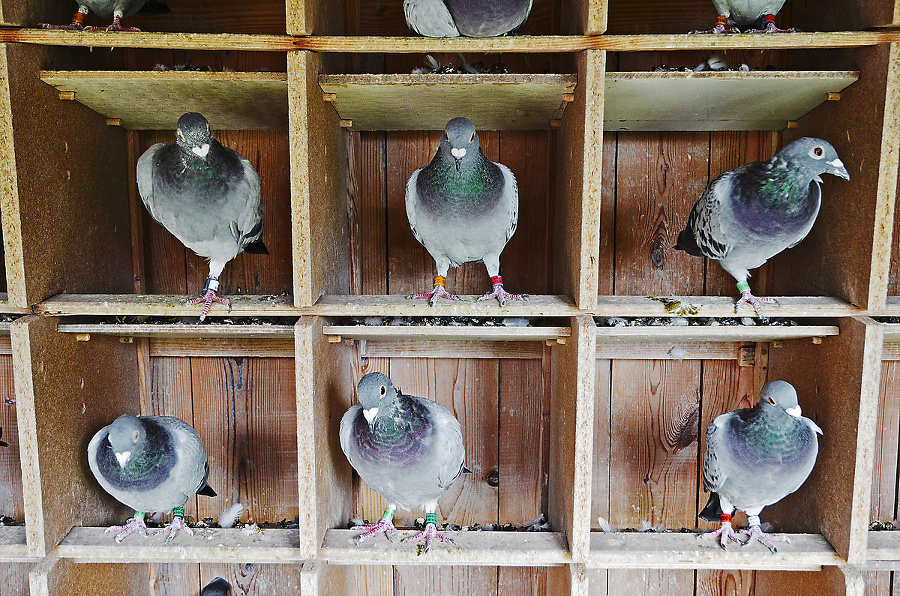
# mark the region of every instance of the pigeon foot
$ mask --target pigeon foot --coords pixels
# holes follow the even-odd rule
[[[760,525],[753,525],[747,530],[741,530],[739,533],[747,535],[747,541],[742,545],[745,546],[753,542],[758,542],[764,545],[773,553],[777,553],[777,549],[771,540],[782,541],[789,543],[791,543],[787,535],[768,534],[762,531]]]
[[[455,543],[452,539],[438,532],[436,522],[428,521],[425,526],[424,530],[421,532],[403,539],[403,542],[421,540],[424,536],[425,540],[424,548],[419,552],[422,554],[429,552],[434,538],[438,538],[442,541],[451,544]]]
[[[230,313],[231,305],[229,300],[218,296],[216,291],[218,288],[218,280],[215,278],[207,278],[203,293],[200,297],[188,301],[188,305],[203,303],[203,307],[199,320],[204,321],[210,309],[213,302],[219,303],[227,306]]]
[[[727,18],[723,15],[721,15],[717,18],[715,26],[709,30],[694,30],[689,33],[691,34],[722,34],[728,32],[727,27]]]
[[[491,278],[492,286],[492,292],[484,295],[478,300],[489,300],[493,298],[497,299],[501,307],[504,306],[507,300],[523,300],[523,296],[506,292],[504,288],[501,276],[498,275]]]
[[[39,25],[42,29],[47,30],[59,30],[78,31],[82,31],[86,28],[79,22],[74,21],[67,25],[55,25],[48,23],[40,23]]]
[[[752,305],[757,315],[761,318],[763,318],[762,307],[763,304],[777,304],[777,302],[774,298],[764,297],[757,297],[752,294],[749,289],[742,291],[741,298],[735,303],[735,311],[737,314],[740,305],[746,303]]]
[[[122,27],[120,17],[115,17],[112,24],[107,27],[99,27],[91,26],[83,28],[86,31],[97,31],[120,32],[140,32],[140,29],[133,27]]]
[[[389,540],[393,541],[393,536],[396,529],[390,518],[382,518],[378,523],[371,525],[354,526],[353,530],[364,530],[364,533],[357,536],[355,542],[357,545],[364,541],[377,535],[383,533]]]
[[[116,532],[115,541],[120,544],[124,538],[136,531],[143,536],[148,536],[143,514],[139,515],[137,514],[128,520],[125,525],[119,526],[115,525],[107,528],[104,533]]]
[[[428,299],[430,306],[434,306],[436,303],[438,298],[444,298],[452,300],[459,300],[459,297],[451,294],[444,288],[445,278],[439,275],[435,277],[434,286],[432,292],[421,294],[414,294],[409,297],[411,299]]]
[[[746,32],[749,33],[757,34],[762,33],[792,33],[797,31],[793,28],[787,29],[781,29],[776,26],[775,22],[774,15],[766,15],[765,20],[765,27],[762,29],[751,29]]]
[[[157,535],[168,532],[168,535],[165,542],[167,544],[172,541],[179,531],[182,530],[186,532],[190,535],[193,535],[193,530],[185,524],[184,519],[182,515],[175,515],[172,520],[168,525],[153,534]]]
[[[727,544],[729,541],[733,541],[739,544],[742,544],[733,530],[731,522],[721,522],[720,528],[718,530],[705,533],[699,535],[698,539],[716,539],[723,549],[727,550]]]

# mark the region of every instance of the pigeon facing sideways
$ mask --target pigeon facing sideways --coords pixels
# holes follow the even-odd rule
[[[481,150],[474,124],[468,119],[459,117],[449,121],[441,138],[437,153],[428,165],[415,171],[407,181],[405,201],[407,214],[414,237],[425,247],[436,262],[437,271],[432,292],[413,295],[414,300],[428,298],[432,306],[439,297],[459,299],[446,291],[444,284],[449,267],[472,261],[483,261],[491,279],[493,291],[481,297],[482,300],[496,298],[502,307],[507,299],[522,300],[522,296],[506,293],[499,271],[501,253],[516,230],[518,217],[518,189],[514,175],[506,166],[489,161]]]
[[[189,303],[204,303],[199,320],[204,321],[213,301],[230,306],[229,300],[218,297],[219,277],[226,264],[240,253],[269,254],[261,240],[264,210],[261,200],[259,176],[249,161],[237,152],[220,144],[213,136],[208,122],[200,113],[188,112],[178,119],[175,143],[158,143],[147,149],[137,162],[137,184],[143,203],[153,218],[197,254],[210,260],[209,273],[201,296]]]
[[[201,592],[201,596],[228,596],[231,590],[231,584],[221,577],[216,577],[205,586]]]
[[[753,306],[761,318],[762,314],[761,304],[775,301],[753,296],[747,283],[749,270],[760,266],[773,256],[803,240],[812,228],[821,204],[821,174],[829,173],[849,180],[849,174],[831,144],[819,138],[802,138],[787,145],[767,162],[752,162],[721,174],[710,182],[691,211],[685,229],[680,232],[675,248],[696,256],[704,256],[717,262],[736,279],[741,296],[734,309],[746,302]]]
[[[408,27],[414,33],[428,37],[454,37],[458,36],[479,37],[490,37],[504,35],[519,29],[528,17],[534,0],[404,0],[404,11]]]
[[[726,32],[726,26],[730,26],[732,32],[763,33],[779,33],[794,32],[794,29],[779,29],[775,24],[775,15],[780,11],[786,0],[712,0],[719,17],[713,29],[704,31],[692,31],[692,33],[711,34],[720,34]]]
[[[122,18],[138,14],[165,14],[170,12],[166,0],[78,0],[79,9],[72,17],[72,22],[68,25],[55,25],[42,23],[41,27],[45,29],[56,29],[73,30],[131,32],[139,32],[137,28],[124,28],[121,24]],[[85,27],[83,23],[85,18],[91,11],[106,19],[113,18],[112,24],[108,28],[90,26]]]
[[[748,542],[757,541],[777,552],[770,539],[785,539],[765,534],[760,527],[759,514],[764,507],[775,503],[798,489],[810,475],[817,457],[818,447],[816,434],[822,434],[821,429],[811,420],[802,416],[796,391],[792,385],[784,381],[772,381],[763,388],[759,401],[753,408],[739,409],[716,417],[707,429],[707,443],[703,467],[704,489],[711,493],[708,504],[700,514],[701,519],[721,522],[720,530],[700,535],[705,538],[719,538],[723,549],[729,540],[739,542],[731,527],[731,514],[738,508],[748,514]]]
[[[184,504],[195,494],[210,496],[217,495],[207,484],[209,469],[206,453],[198,433],[189,425],[176,417],[164,416],[135,416],[124,414],[95,434],[88,445],[88,460],[91,471],[103,489],[122,503],[135,510],[135,515],[123,526],[111,526],[106,532],[115,531],[117,543],[136,530],[146,537],[145,513],[149,511],[162,512],[173,510],[173,520],[161,533],[168,530],[167,543],[182,529],[192,535],[192,530],[184,524]]]
[[[423,506],[426,512],[426,530],[406,540],[425,538],[425,552],[429,552],[433,538],[453,542],[437,531],[436,511],[438,500],[450,484],[463,473],[468,472],[464,465],[465,456],[460,424],[449,409],[431,400],[402,394],[383,373],[374,372],[366,375],[359,381],[357,388],[359,403],[351,407],[342,418],[339,432],[341,448],[352,466],[368,485],[387,499],[389,504],[380,521],[373,526],[359,526],[365,532],[357,538],[357,543],[383,532],[390,539],[395,529],[392,521],[397,507],[409,510]]]

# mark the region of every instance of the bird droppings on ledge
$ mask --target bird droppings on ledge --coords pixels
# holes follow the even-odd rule
[[[512,317],[484,317],[450,316],[399,317],[370,316],[345,318],[333,324],[337,325],[364,326],[374,327],[385,326],[424,326],[447,327],[527,327],[568,326],[568,320],[564,319]]]
[[[771,318],[759,319],[755,317],[686,317],[680,316],[669,317],[595,317],[595,322],[598,327],[637,327],[660,326],[773,326],[790,327],[797,326],[798,322],[792,319],[782,318]]]
[[[896,520],[892,521],[885,521],[887,522],[874,521],[870,523],[869,528],[870,531],[897,531],[900,527],[900,522]]]
[[[550,524],[545,515],[541,513],[534,519],[519,525],[508,522],[502,524],[490,523],[475,523],[464,526],[458,524],[446,522],[438,525],[440,530],[458,532],[552,532]],[[425,526],[425,520],[422,516],[415,519],[408,519],[397,525],[397,530],[422,530]],[[348,521],[347,529],[354,529],[358,526],[372,525],[370,521],[357,517],[353,517]]]
[[[211,324],[241,326],[293,326],[298,318],[282,317],[268,317],[254,316],[232,317],[216,317],[214,313],[207,317],[208,322],[200,322],[196,316],[156,316],[134,315],[119,315],[102,317],[91,321],[101,325],[131,324],[150,325],[178,325],[202,327]]]
[[[19,526],[24,526],[26,525],[24,520],[17,520],[11,517],[0,515],[0,527]]]

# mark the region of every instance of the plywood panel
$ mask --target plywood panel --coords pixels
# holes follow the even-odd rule
[[[900,362],[891,361],[882,363],[875,442],[874,469],[872,483],[871,521],[891,521],[896,518],[898,480],[897,476],[898,454],[900,450],[900,393],[894,389],[900,385]]]
[[[547,589],[549,568],[523,567],[499,567],[498,572],[498,587],[497,594],[504,596],[537,596],[549,593]]]
[[[102,586],[103,593],[110,593],[128,595],[147,594],[147,566],[142,564],[87,564],[77,563],[71,560],[52,557],[45,559],[34,567],[30,575],[31,596],[52,596],[56,594],[98,594],[98,587]],[[26,589],[14,594],[27,594]]]
[[[151,596],[176,596],[180,594],[198,592],[204,587],[200,582],[200,566],[192,563],[149,563],[149,584]]]
[[[1,355],[0,360],[0,426],[3,430],[2,435],[2,440],[8,443],[9,447],[0,447],[0,496],[0,514],[22,521],[25,520],[23,493],[22,473],[19,449],[19,435],[17,419],[13,364],[13,359],[11,355]]]

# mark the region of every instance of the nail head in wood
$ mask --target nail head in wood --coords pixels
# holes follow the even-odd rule
[[[552,119],[550,123],[552,128],[559,128],[563,125],[562,124],[560,119]]]
[[[342,339],[341,336],[337,335],[332,335],[328,336],[328,342],[331,343],[340,343]]]
[[[818,345],[822,344],[823,338],[821,337],[812,337],[812,343],[816,345]]]
[[[739,366],[744,367],[750,367],[755,366],[756,362],[755,355],[755,346],[750,345],[748,346],[742,346],[739,348],[738,355]]]
[[[76,334],[75,339],[80,342],[85,342],[90,341],[90,334],[88,333],[78,333],[80,334]]]
[[[350,120],[342,120],[344,119],[340,120],[340,127],[344,128],[348,128],[352,127],[354,121]]]
[[[784,346],[784,342],[781,340],[775,340],[771,342],[772,348],[781,348]]]
[[[121,126],[121,120],[118,118],[108,118],[106,121],[107,126]]]
[[[59,99],[61,100],[65,100],[74,101],[75,99],[75,92],[73,91],[62,91],[60,92],[59,93]]]
[[[839,92],[828,92],[827,95],[827,100],[830,101],[839,101],[841,98],[841,93]]]
[[[337,95],[338,94],[332,93],[323,93],[323,100],[326,102],[332,102],[336,101]]]
[[[786,127],[789,129],[795,129],[798,127],[798,123],[795,121],[788,121]]]
[[[564,103],[571,103],[575,101],[575,94],[573,93],[567,93],[563,94],[562,99]]]

